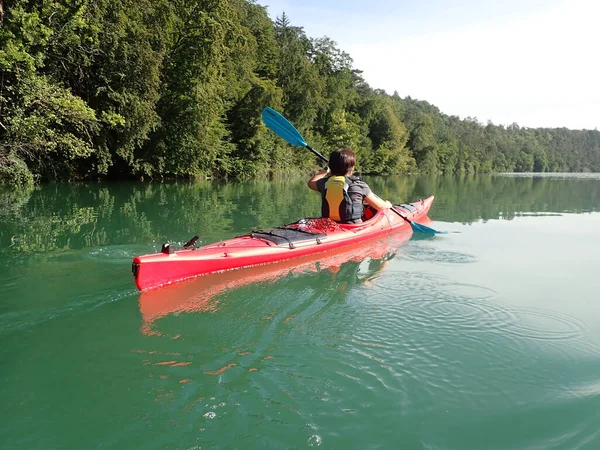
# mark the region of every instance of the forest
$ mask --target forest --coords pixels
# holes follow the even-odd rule
[[[539,128],[482,124],[476,119],[446,115],[429,102],[397,95],[369,86],[349,55],[328,37],[310,37],[285,14],[272,21],[265,6],[251,0],[0,0],[0,184],[22,186],[51,181],[199,179],[221,178],[236,179],[305,175],[319,165],[309,152],[291,147],[261,124],[261,110],[267,105],[285,114],[313,147],[326,154],[341,146],[356,150],[361,174],[524,172],[600,172],[600,131]]]

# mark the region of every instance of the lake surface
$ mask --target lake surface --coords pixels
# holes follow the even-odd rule
[[[192,281],[146,293],[137,292],[130,271],[133,256],[158,251],[162,242],[183,243],[197,233],[205,244],[318,214],[320,199],[300,182],[48,185],[26,192],[0,191],[0,447],[4,449],[304,449],[599,449],[600,437],[600,175],[526,175],[366,178],[376,193],[397,203],[435,194],[430,226],[450,233],[433,237],[393,238],[337,259],[325,260],[317,271],[272,266],[272,271],[241,271]]]

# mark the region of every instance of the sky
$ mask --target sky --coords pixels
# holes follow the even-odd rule
[[[258,0],[274,19],[285,11],[293,26],[301,26],[310,38],[328,36],[353,58],[355,68],[363,71],[363,76],[371,87],[429,102],[439,108],[444,114],[475,118],[480,122],[508,125],[515,123],[522,127],[566,127],[572,129],[600,129],[600,0],[400,0]]]

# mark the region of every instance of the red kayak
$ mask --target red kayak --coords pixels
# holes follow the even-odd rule
[[[175,251],[172,247],[164,244],[161,253],[135,257],[131,266],[137,288],[141,290],[150,289],[202,275],[254,266],[274,263],[335,250],[356,245],[363,245],[372,240],[394,232],[413,232],[409,221],[428,222],[427,214],[435,197],[431,196],[417,202],[395,206],[397,213],[389,209],[378,211],[369,219],[360,224],[339,224],[326,218],[314,218],[304,219],[289,225],[254,231],[248,234],[214,244]],[[403,219],[400,214],[409,220]]]

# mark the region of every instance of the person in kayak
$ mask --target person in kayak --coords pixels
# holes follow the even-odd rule
[[[322,217],[327,217],[337,222],[354,224],[362,222],[363,214],[363,201],[376,210],[380,210],[393,207],[391,203],[383,200],[373,193],[368,185],[353,174],[356,162],[355,152],[348,148],[343,148],[330,153],[328,167],[318,172],[309,179],[307,183],[310,189],[321,193],[322,199]]]

